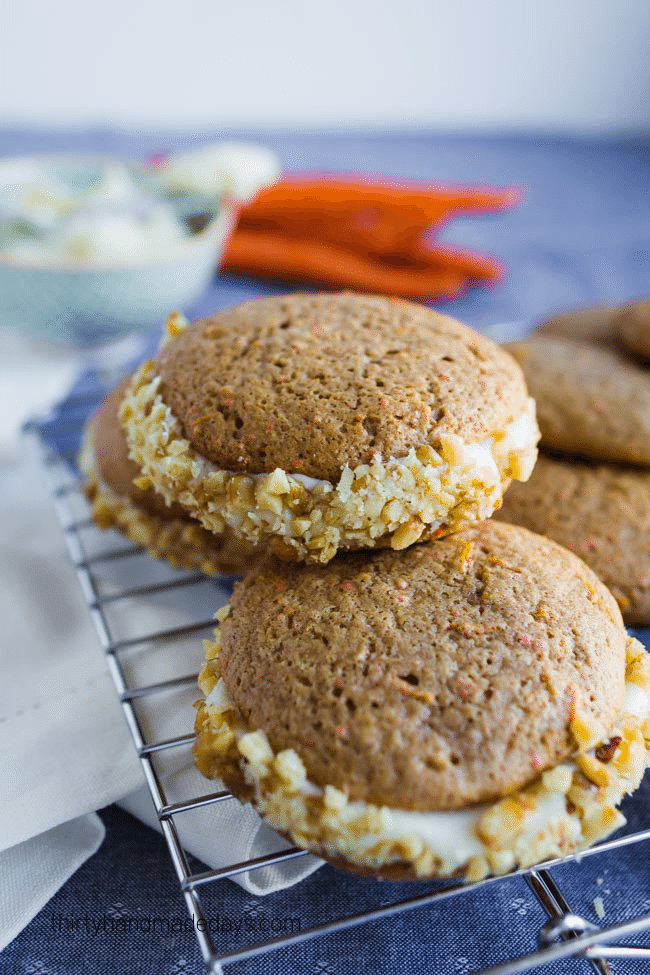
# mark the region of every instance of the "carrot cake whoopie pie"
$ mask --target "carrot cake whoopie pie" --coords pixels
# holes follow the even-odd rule
[[[535,334],[526,340],[506,345],[508,350],[520,364],[536,403],[542,445],[547,449],[579,457],[650,467],[650,369],[621,349],[594,343],[576,342],[566,338]]]
[[[614,333],[621,344],[627,351],[641,359],[647,364],[650,360],[650,298],[645,300],[623,307],[612,325]]]
[[[150,488],[142,489],[135,483],[141,475],[140,468],[128,457],[128,447],[117,417],[119,407],[129,380],[125,381],[107,396],[99,411],[87,423],[78,462],[85,479],[84,490],[90,503],[93,520],[102,529],[115,528],[154,557],[162,559],[175,568],[199,570],[210,576],[242,574],[251,568],[260,557],[261,549],[227,531],[219,535],[207,531],[178,504],[168,505],[163,497]]]
[[[526,485],[513,485],[504,500],[504,504],[495,517],[500,520],[520,525],[554,540],[579,555],[609,589],[617,600],[625,623],[634,626],[650,626],[650,470],[646,468],[585,461],[541,452],[530,480]]]
[[[487,518],[501,505],[502,492],[512,478],[527,479],[533,467],[539,435],[534,408],[519,366],[505,350],[451,318],[406,301],[344,293],[264,298],[224,311],[173,334],[153,361],[141,366],[123,400],[120,415],[132,455],[148,482],[170,502],[178,502],[209,530],[220,534],[227,526],[254,545],[266,540],[281,559],[326,562],[339,550],[382,547],[403,549],[415,542],[456,531],[466,523]]]
[[[470,881],[583,849],[625,823],[617,803],[639,785],[648,761],[650,742],[650,657],[640,643],[627,636],[615,599],[578,557],[551,541],[519,527],[488,521],[401,552],[388,550],[340,555],[326,566],[286,564],[271,556],[237,585],[229,605],[217,614],[220,623],[199,680],[205,699],[197,705],[195,756],[201,773],[224,781],[238,799],[252,802],[268,824],[300,846],[350,871],[402,881],[462,874]]]

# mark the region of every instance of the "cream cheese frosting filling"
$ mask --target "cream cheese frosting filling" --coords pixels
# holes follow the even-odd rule
[[[219,756],[236,761],[254,794],[254,804],[270,826],[289,835],[298,846],[375,871],[394,863],[410,864],[416,876],[465,874],[468,880],[477,880],[490,873],[499,874],[583,849],[622,826],[626,820],[616,807],[625,794],[637,788],[650,761],[650,657],[637,640],[627,640],[626,699],[614,727],[603,734],[603,729],[589,728],[576,715],[570,724],[576,743],[576,753],[523,788],[496,802],[482,803],[462,810],[419,812],[373,805],[359,800],[350,801],[345,792],[330,785],[320,787],[309,781],[303,762],[293,748],[274,754],[264,732],[247,729],[222,680],[204,667],[199,682],[206,696],[197,716],[197,760]],[[218,656],[218,631],[216,642],[207,644],[208,661]]]
[[[221,470],[197,452],[183,436],[180,424],[160,394],[161,380],[150,361],[137,371],[122,403],[119,416],[129,444],[130,455],[144,472],[137,486],[153,487],[169,501],[178,501],[211,532],[221,533],[226,525],[254,545],[269,538],[272,550],[283,558],[328,562],[339,548],[351,549],[381,545],[402,549],[424,537],[456,531],[468,522],[483,520],[500,507],[504,483],[513,478],[524,481],[530,476],[536,459],[539,436],[533,399],[529,397],[524,411],[499,432],[479,443],[469,444],[454,434],[442,435],[436,449],[426,444],[411,449],[405,457],[383,459],[377,454],[370,464],[343,467],[337,484],[276,469],[266,474],[243,474]]]

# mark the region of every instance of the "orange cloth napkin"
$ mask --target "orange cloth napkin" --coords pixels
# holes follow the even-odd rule
[[[512,206],[522,198],[518,190],[402,183],[319,176],[283,180],[258,194],[251,203],[241,208],[238,224],[229,242],[222,265],[222,271],[255,276],[312,283],[335,289],[344,288],[421,300],[451,298],[474,286],[495,282],[501,279],[505,269],[497,260],[435,243],[435,234],[452,216],[495,212]]]

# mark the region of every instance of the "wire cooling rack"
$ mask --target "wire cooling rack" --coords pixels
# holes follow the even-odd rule
[[[179,597],[206,581],[197,573],[161,573],[161,566],[113,533],[100,533],[94,528],[74,463],[83,423],[100,402],[100,392],[68,398],[64,412],[55,411],[52,417],[30,424],[29,430],[37,436],[43,463],[51,480],[54,503],[76,572],[112,676],[190,917],[194,917],[196,935],[208,972],[219,975],[232,965],[284,947],[380,920],[396,917],[429,906],[435,930],[435,905],[452,898],[463,898],[476,889],[505,882],[505,878],[490,878],[471,885],[456,884],[357,913],[351,913],[305,929],[225,952],[216,949],[207,926],[202,898],[208,889],[230,878],[304,856],[304,851],[295,848],[215,869],[194,871],[179,835],[181,818],[213,803],[237,801],[226,791],[170,798],[155,762],[158,757],[190,746],[194,735],[185,732],[162,738],[148,732],[137,707],[143,702],[189,688],[196,697],[196,673],[148,683],[134,679],[124,661],[129,652],[144,644],[158,647],[171,642],[208,635],[214,625],[213,613],[193,618],[180,626],[159,626],[131,637],[120,636],[119,625],[135,597],[154,598],[163,594]],[[602,856],[605,852],[638,845],[638,856],[650,864],[650,829],[641,829],[590,849],[577,858],[552,861],[538,868],[519,871],[549,918],[538,934],[538,949],[487,968],[474,969],[470,975],[510,975],[573,958],[572,972],[589,968],[603,975],[613,972],[608,959],[627,959],[637,972],[639,966],[650,969],[650,948],[618,943],[650,929],[649,912],[603,928],[574,913],[551,871],[561,864],[575,865],[578,859]],[[138,570],[129,574],[121,568],[138,556]],[[119,578],[136,579],[133,585],[115,585]],[[109,588],[101,572],[111,566]],[[270,957],[268,972],[275,970]],[[398,888],[408,894],[408,885]],[[190,711],[186,727],[193,721]]]

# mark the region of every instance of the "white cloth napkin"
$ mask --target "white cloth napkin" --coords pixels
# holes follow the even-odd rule
[[[0,948],[15,936],[102,841],[104,828],[93,811],[115,801],[154,827],[157,820],[111,678],[67,551],[35,444],[27,437],[18,450],[11,430],[11,449],[0,458],[0,613],[2,617],[0,703],[0,915]],[[185,848],[213,868],[235,863],[286,848],[286,844],[260,821],[252,809],[230,799],[175,818]],[[207,582],[150,600],[143,597],[114,605],[116,637],[145,633],[200,617],[207,619],[226,601],[227,591]],[[129,680],[143,685],[198,671],[203,655],[201,640],[209,631],[167,643],[164,652],[146,641],[123,658]],[[138,717],[149,741],[192,732],[197,689],[194,685],[143,700]],[[216,791],[194,768],[189,746],[161,753],[157,766],[170,802]],[[237,877],[237,882],[253,894],[269,893],[300,880],[321,865],[315,857],[307,856]],[[142,582],[144,572],[175,574],[142,554],[135,558],[107,564],[101,581],[105,591]],[[11,408],[18,384],[8,385],[0,357],[0,415]],[[37,357],[31,351],[30,376],[37,375]],[[111,539],[91,528],[103,545]],[[123,546],[125,540],[115,534],[115,546]],[[8,369],[16,372],[16,355]],[[69,379],[62,368],[59,379]],[[128,618],[127,630],[119,620]]]
[[[79,352],[29,339],[0,329],[0,464],[18,459],[20,444],[20,431],[23,424],[33,416],[43,412],[69,388],[76,372],[81,368],[82,358]]]
[[[41,910],[62,885],[100,846],[105,834],[105,829],[99,817],[93,813],[66,822],[24,842],[15,845],[0,853],[0,875],[3,881],[0,893],[0,951],[16,937],[36,913]]]

